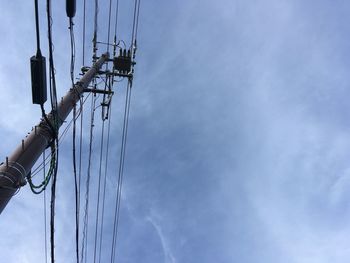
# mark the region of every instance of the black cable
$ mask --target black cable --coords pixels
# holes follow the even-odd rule
[[[115,19],[114,36],[114,42],[113,57],[117,56],[116,55],[117,39],[117,34],[118,20],[119,4],[119,0],[117,0],[116,5],[115,13],[116,13]]]
[[[83,52],[82,57],[83,57],[82,60],[83,67],[85,64],[85,35],[86,19],[86,0],[84,0],[83,5],[83,39],[82,43],[83,41],[82,54]]]
[[[54,171],[52,177],[51,196],[50,216],[50,234],[51,254],[51,262],[53,263],[55,262],[54,245],[54,234],[55,228],[54,230],[55,222],[55,205],[56,191],[57,171],[57,159],[55,164]],[[59,145],[56,145],[56,150],[58,146]]]
[[[97,39],[98,23],[98,0],[95,0],[95,8],[94,21],[94,25],[93,42],[93,61],[97,60],[96,59],[97,43]]]
[[[39,17],[38,4],[38,0],[33,1],[35,2],[35,15],[36,29],[36,33],[37,49],[37,55],[41,56],[40,43],[40,38],[39,21]]]
[[[90,134],[89,145],[88,162],[87,175],[86,184],[85,203],[84,220],[83,233],[83,237],[81,255],[81,262],[83,263],[84,261],[84,252],[85,254],[85,263],[87,259],[87,247],[88,225],[88,219],[89,197],[90,181],[91,173],[91,166],[92,152],[93,136],[94,118],[96,99],[96,97],[92,97],[91,110],[91,115]]]
[[[135,40],[136,42],[138,32],[139,18],[139,13],[141,0],[138,1],[137,16],[136,23],[135,36]]]
[[[74,87],[74,76],[75,58],[75,43],[74,30],[73,26],[74,27],[73,19],[71,18],[69,18],[69,26],[70,36],[71,54],[70,72],[70,74],[72,85],[73,89]]]
[[[106,180],[108,168],[109,152],[110,133],[111,121],[111,106],[110,104],[108,116],[109,114],[108,122],[107,135],[107,139],[106,146],[107,144],[105,158],[104,177],[103,182],[104,180],[103,187],[103,193],[102,204],[102,208],[101,215],[102,213],[100,232],[100,237],[99,256],[99,261],[97,262],[101,262],[101,256],[103,237],[104,218],[105,210],[105,202],[106,184]]]
[[[105,127],[105,122],[103,119],[102,125],[102,129],[101,134],[102,132],[101,140],[100,151],[99,166],[99,170],[98,175],[99,173],[98,184],[97,200],[96,209],[96,219],[95,228],[94,247],[94,263],[96,262],[97,243],[98,227],[99,221],[99,217],[100,197],[101,187],[102,167],[103,152]]]
[[[45,244],[45,263],[47,263],[47,254],[48,256],[47,249],[47,219],[46,202],[46,191],[44,191],[44,220],[44,224],[45,240],[44,238]],[[46,168],[45,164],[46,154],[46,150],[44,150],[43,155],[43,164],[44,162],[43,173],[45,179],[46,173]]]
[[[51,4],[51,0],[47,0],[47,12],[48,34],[49,54],[50,88],[50,93],[52,112],[52,116],[54,124],[55,132],[54,136],[55,152],[55,165],[54,170],[52,176],[51,197],[50,214],[50,233],[51,255],[51,262],[54,263],[55,259],[54,248],[54,243],[55,237],[54,239],[55,213],[55,208],[56,186],[57,175],[58,159],[58,130],[59,124],[58,126],[57,105],[57,95],[56,88],[55,73],[53,57],[52,29]]]
[[[49,61],[50,81],[50,92],[53,115],[55,129],[57,130],[58,125],[57,124],[57,95],[56,88],[55,71],[53,57],[53,52],[52,31],[52,27],[51,6],[51,0],[47,0],[47,11],[48,31],[48,35],[49,55]]]
[[[76,105],[74,105],[73,110],[73,134],[72,143],[73,147],[72,151],[73,151],[72,155],[73,163],[74,185],[75,191],[75,227],[76,257],[77,263],[79,263],[79,199],[78,184],[77,179],[76,158]]]
[[[107,49],[107,53],[109,53],[110,34],[111,22],[111,14],[112,4],[112,0],[110,0],[109,3],[109,9],[108,24],[108,31],[107,44],[108,42]],[[108,66],[108,63],[107,64]]]

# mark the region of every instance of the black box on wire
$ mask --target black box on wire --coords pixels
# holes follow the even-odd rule
[[[33,56],[30,58],[31,70],[32,93],[32,98],[33,104],[43,104],[46,102],[47,98],[46,76],[46,61],[45,57],[36,55],[38,56]]]

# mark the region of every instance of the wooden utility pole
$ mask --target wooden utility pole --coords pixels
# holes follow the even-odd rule
[[[26,185],[26,177],[30,172],[33,166],[44,151],[48,147],[50,142],[54,139],[51,128],[53,123],[53,114],[52,112],[47,115],[47,118],[52,124],[47,123],[45,119],[42,119],[40,123],[34,127],[30,134],[29,134],[15,150],[0,166],[0,214],[14,194],[18,191],[20,187]],[[109,54],[105,52],[84,75],[68,92],[62,99],[57,108],[57,119],[58,117],[57,129],[60,127],[72,110],[74,106],[79,100],[85,90],[93,79],[98,73],[104,63],[108,61]]]

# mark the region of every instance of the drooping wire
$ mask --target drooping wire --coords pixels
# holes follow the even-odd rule
[[[56,146],[54,142],[51,145],[51,155],[50,168],[47,175],[45,176],[43,181],[38,185],[36,185],[32,182],[32,178],[29,173],[26,177],[32,192],[35,194],[39,194],[43,192],[46,188],[51,178],[54,175],[56,163],[56,155],[57,151],[56,150]]]
[[[122,189],[123,178],[125,158],[128,127],[130,109],[131,91],[132,84],[131,80],[129,80],[126,93],[124,113],[124,117],[122,133],[122,143],[121,145],[120,156],[118,174],[117,192],[114,213],[113,235],[112,242],[111,263],[115,262],[116,249],[116,245],[118,234],[119,221]]]
[[[30,177],[32,178],[37,174],[43,170],[43,165],[49,163],[48,159],[51,158],[51,154],[45,157],[45,162],[43,162],[40,164],[34,169],[33,170]],[[59,141],[59,145],[63,142],[68,131],[74,119],[72,118],[68,123],[66,127],[60,135],[58,139]],[[88,94],[81,104],[80,103],[80,107],[78,111],[78,114],[76,114],[76,119],[83,115],[83,106],[87,100],[91,93],[88,93]]]

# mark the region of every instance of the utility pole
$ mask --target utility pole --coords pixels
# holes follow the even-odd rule
[[[39,124],[35,126],[32,130],[10,156],[6,158],[5,162],[0,164],[0,215],[9,201],[19,188],[26,184],[26,177],[30,172],[35,163],[54,138],[49,123],[43,118]],[[105,52],[84,75],[67,93],[62,99],[57,108],[58,129],[66,119],[76,103],[77,103],[92,80],[99,72],[103,64],[109,60],[109,54]],[[46,115],[49,122],[53,123],[53,114],[52,112]]]

